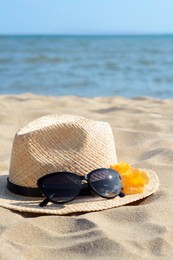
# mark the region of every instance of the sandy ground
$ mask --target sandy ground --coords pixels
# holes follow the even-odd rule
[[[69,114],[76,114],[98,120],[109,122],[113,130],[116,146],[118,161],[125,161],[137,167],[152,169],[158,174],[160,181],[160,186],[158,191],[149,197],[137,203],[102,211],[68,216],[38,215],[16,212],[0,207],[0,259],[116,259],[140,259],[144,258],[151,259],[173,259],[173,143],[173,100],[162,100],[146,98],[127,99],[120,97],[95,98],[63,97],[55,97],[37,96],[29,94],[22,95],[0,96],[0,171],[8,170],[9,166],[12,143],[15,132],[29,122],[41,116],[54,113]]]

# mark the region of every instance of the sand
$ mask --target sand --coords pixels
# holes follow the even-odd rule
[[[109,122],[112,127],[115,139],[118,161],[126,161],[137,167],[152,169],[158,174],[160,181],[160,186],[157,192],[142,201],[121,207],[102,211],[68,216],[56,216],[38,215],[16,212],[0,207],[0,259],[115,259],[173,259],[173,111],[173,100],[162,100],[147,98],[128,99],[120,97],[95,98],[61,97],[38,96],[30,94],[0,96],[0,171],[8,170],[12,143],[15,132],[21,127],[37,117],[53,113],[61,113],[76,114],[95,119]]]

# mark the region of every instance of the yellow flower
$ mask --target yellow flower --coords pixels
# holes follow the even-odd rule
[[[131,165],[124,162],[120,162],[119,164],[111,165],[110,168],[115,170],[120,174],[122,181],[123,192],[126,194],[132,194],[141,193],[144,191],[145,185],[149,183],[149,178],[146,172],[142,170],[136,168],[132,168]]]
[[[130,164],[126,163],[122,161],[123,162],[121,162],[118,164],[111,165],[110,168],[115,170],[118,171],[118,172],[120,175],[127,171],[130,167],[131,168]]]

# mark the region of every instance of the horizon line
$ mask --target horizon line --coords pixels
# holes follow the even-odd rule
[[[53,36],[66,37],[70,37],[72,36],[77,37],[84,36],[88,37],[93,36],[99,37],[100,36],[119,36],[169,36],[173,35],[173,31],[172,33],[82,33],[84,34],[76,33],[57,33],[0,33],[0,36]]]

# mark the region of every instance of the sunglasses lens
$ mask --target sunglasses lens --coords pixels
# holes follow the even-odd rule
[[[121,191],[122,185],[121,180],[119,174],[115,170],[109,169],[100,169],[93,171],[90,175],[89,182],[91,186],[97,193],[98,194],[106,198],[112,198],[119,195]]]
[[[80,190],[81,184],[80,177],[71,173],[64,173],[51,174],[45,178],[42,184],[42,190],[44,194],[47,197],[52,201],[58,203],[64,203],[69,201],[75,198],[78,194]]]

